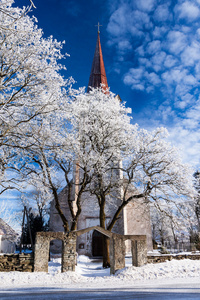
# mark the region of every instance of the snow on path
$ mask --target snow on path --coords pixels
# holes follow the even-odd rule
[[[116,288],[132,286],[138,283],[143,283],[149,281],[178,278],[190,278],[199,277],[199,283],[200,281],[200,261],[187,259],[183,260],[174,260],[156,264],[150,264],[140,267],[135,267],[129,266],[122,270],[117,271],[115,275],[109,276],[109,269],[102,269],[101,262],[92,260],[80,255],[76,269],[76,272],[72,272],[60,273],[60,263],[59,259],[55,259],[49,263],[49,273],[37,272],[30,273],[14,272],[0,272],[0,290],[20,288],[26,287],[30,288],[39,287],[57,287],[70,289],[85,288]],[[128,264],[130,266],[130,258]]]

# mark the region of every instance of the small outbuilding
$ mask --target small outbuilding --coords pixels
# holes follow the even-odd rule
[[[0,253],[14,253],[16,248],[16,243],[18,235],[4,220],[0,218]]]

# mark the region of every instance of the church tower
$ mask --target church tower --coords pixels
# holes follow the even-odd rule
[[[113,228],[113,232],[121,234],[135,235],[142,234],[147,234],[147,239],[148,249],[152,250],[151,230],[149,212],[149,208],[144,204],[137,203],[129,203],[127,207],[125,207],[121,216]],[[100,40],[99,23],[98,25],[98,34],[97,39],[88,86],[87,91],[89,93],[91,88],[98,88],[102,86],[104,93],[109,94],[108,86]],[[88,228],[88,227],[100,225],[99,218],[99,206],[95,195],[91,195],[88,191],[82,194],[82,210],[78,220],[77,227],[78,230]],[[77,251],[79,255],[97,256],[97,257],[102,255],[102,236],[96,231],[91,231],[81,235],[77,239]],[[60,217],[55,209],[54,201],[52,201],[50,211],[50,230],[55,231],[64,231]],[[60,204],[67,219],[71,218],[69,206],[66,199],[67,199],[68,190],[67,186],[59,193],[59,198]],[[80,171],[77,163],[74,169],[74,177],[76,184],[74,188],[72,199],[76,199],[79,186],[78,185],[80,178]],[[106,219],[106,224],[109,224],[110,220],[112,220],[115,210],[108,203]],[[52,249],[56,252],[61,250],[61,244],[54,242]],[[121,194],[122,190],[120,187],[120,191],[116,191],[116,201],[121,201]],[[126,247],[127,247],[126,251],[130,253],[130,243],[127,243]],[[116,176],[119,176],[120,180],[123,180],[123,173],[121,172]],[[120,97],[118,95],[116,100],[120,101]],[[76,202],[74,201],[74,206]]]
[[[108,86],[106,74],[104,64],[102,50],[100,40],[100,35],[99,26],[100,26],[98,23],[98,34],[95,51],[90,75],[89,80],[87,91],[88,92],[90,91],[90,87],[98,88],[99,87],[102,85],[103,85],[103,90],[105,90],[105,93],[108,89]]]

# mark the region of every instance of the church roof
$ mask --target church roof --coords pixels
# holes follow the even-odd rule
[[[96,45],[93,61],[90,75],[87,92],[89,92],[90,88],[91,87],[92,87],[96,88],[102,86],[100,85],[104,85],[103,89],[106,90],[108,89],[108,86],[106,74],[104,64],[101,46],[99,32],[98,30],[98,35]]]

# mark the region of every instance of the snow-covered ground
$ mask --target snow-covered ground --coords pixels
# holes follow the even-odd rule
[[[49,262],[49,273],[40,273],[4,272],[0,272],[0,290],[2,291],[8,289],[16,289],[26,287],[26,288],[43,287],[47,288],[50,287],[70,289],[89,289],[96,288],[100,289],[111,288],[129,288],[137,285],[141,283],[150,284],[171,279],[172,283],[177,278],[181,279],[188,278],[188,280],[192,278],[200,282],[200,261],[187,259],[178,261],[176,260],[168,261],[164,263],[154,264],[150,264],[140,267],[135,267],[131,266],[131,258],[126,258],[126,268],[122,270],[117,271],[115,275],[110,276],[109,271],[111,270],[102,268],[100,260],[94,260],[84,256],[79,256],[76,272],[71,272],[61,273],[60,259],[56,258]]]

